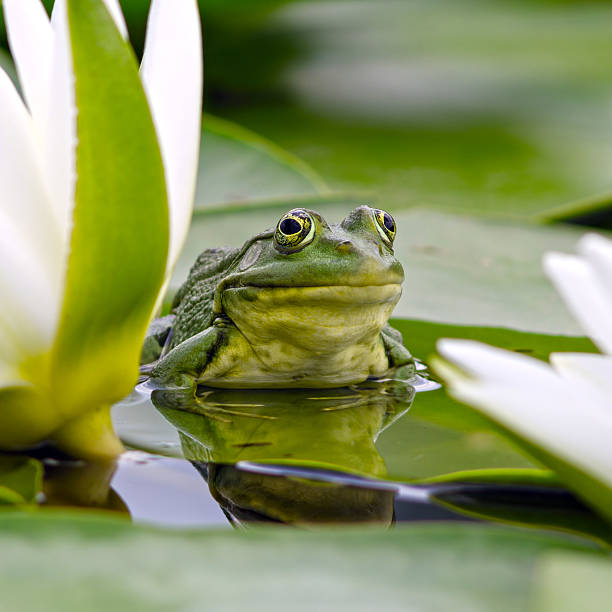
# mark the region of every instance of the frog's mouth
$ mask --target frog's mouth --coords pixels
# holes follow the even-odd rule
[[[318,306],[324,308],[332,305],[338,308],[346,307],[351,309],[391,303],[395,306],[401,295],[401,285],[394,283],[379,285],[367,285],[363,286],[343,285],[313,286],[296,287],[270,286],[263,287],[251,285],[239,287],[225,288],[222,300],[225,307],[238,301],[242,303],[259,303],[261,307],[273,310],[287,306],[306,306],[310,308]]]

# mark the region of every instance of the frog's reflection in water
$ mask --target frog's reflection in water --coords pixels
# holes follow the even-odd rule
[[[374,445],[378,435],[410,408],[415,389],[402,382],[390,381],[329,390],[248,391],[205,389],[195,398],[180,391],[155,390],[150,398],[163,416],[179,430],[183,452],[207,481],[212,494],[232,522],[273,521],[293,524],[371,522],[389,524],[393,521],[394,491],[390,488],[367,487],[367,477],[380,478],[386,475],[385,463]],[[261,465],[287,466],[289,475],[268,475],[265,470],[242,469],[243,462]],[[319,475],[339,473],[365,478],[362,486],[348,485]]]

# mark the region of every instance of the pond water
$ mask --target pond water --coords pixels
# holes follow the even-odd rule
[[[420,376],[409,383],[394,381],[373,382],[342,389],[312,390],[229,390],[202,388],[195,398],[181,390],[150,389],[146,382],[114,408],[113,417],[117,432],[131,450],[120,459],[111,484],[135,521],[166,525],[197,526],[206,525],[245,526],[252,523],[273,522],[302,526],[320,523],[371,523],[389,525],[402,521],[443,520],[485,520],[573,531],[608,538],[608,528],[526,456],[500,430],[470,410],[450,400],[438,384]]]
[[[121,513],[140,523],[176,527],[244,527],[257,523],[280,523],[298,526],[350,523],[392,525],[403,521],[483,520],[580,533],[611,541],[609,528],[555,481],[553,475],[533,464],[503,432],[471,410],[452,401],[438,384],[419,375],[411,383],[389,380],[327,390],[231,390],[200,388],[196,397],[182,390],[154,389],[144,382],[112,409],[115,427],[128,449],[115,464],[89,464],[51,455],[44,449],[39,452],[45,470],[43,503],[53,506],[91,507]]]

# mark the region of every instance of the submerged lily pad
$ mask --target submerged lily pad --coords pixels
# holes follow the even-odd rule
[[[0,560],[0,588],[6,609],[33,610],[136,610],[250,609],[255,604],[265,610],[301,610],[326,609],[359,611],[379,608],[390,611],[400,610],[513,611],[527,608],[539,560],[556,551],[581,553],[587,563],[611,564],[598,549],[574,538],[460,524],[399,527],[391,532],[377,529],[304,532],[284,529],[254,529],[239,533],[215,531],[185,532],[155,530],[130,526],[127,522],[89,515],[38,513],[35,517],[16,514],[0,516],[3,554]],[[36,589],[31,588],[33,576],[36,580]]]

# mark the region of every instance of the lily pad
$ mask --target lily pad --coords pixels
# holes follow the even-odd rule
[[[483,327],[437,323],[419,320],[392,318],[391,323],[395,328],[402,332],[405,345],[410,348],[412,353],[425,361],[436,352],[436,341],[441,338],[462,338],[480,341],[497,347],[531,356],[542,360],[547,361],[551,352],[588,352],[595,353],[599,351],[589,338],[561,335],[551,335],[513,330],[505,328]]]
[[[404,610],[511,611],[527,608],[539,560],[554,552],[579,552],[587,563],[611,564],[601,551],[575,538],[461,524],[402,527],[389,531],[377,529],[302,532],[284,529],[254,529],[239,533],[217,531],[181,532],[132,527],[127,522],[89,515],[44,513],[31,516],[16,514],[0,516],[3,553],[0,563],[0,586],[7,609],[32,610],[66,610],[70,609],[107,610],[177,610],[210,609],[239,610],[255,606],[268,610],[306,610],[330,608],[337,610]],[[35,576],[37,589],[30,588]]]
[[[206,115],[204,119],[197,192],[195,204],[196,209],[224,206],[238,206],[261,201],[280,200],[295,197],[309,197],[327,190],[323,180],[306,164],[296,157],[256,134],[227,121]]]
[[[569,551],[555,551],[543,555],[538,561],[534,570],[532,604],[531,609],[535,612],[572,612],[576,610],[605,610],[612,597],[612,566],[605,560]]]

